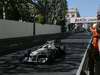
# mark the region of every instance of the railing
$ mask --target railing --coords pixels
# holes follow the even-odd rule
[[[89,75],[90,71],[89,73],[89,66],[88,68],[89,63],[88,65],[89,57],[90,56],[88,56],[90,52],[90,50],[92,39],[90,40],[85,53],[83,57],[80,65],[77,71],[76,75]]]

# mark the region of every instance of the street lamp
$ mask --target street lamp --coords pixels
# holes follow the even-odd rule
[[[35,13],[33,16],[33,35],[35,38]]]
[[[35,8],[34,10],[33,21],[33,34],[35,40],[35,18],[36,14],[35,13]],[[37,0],[32,0],[33,3],[37,3]]]

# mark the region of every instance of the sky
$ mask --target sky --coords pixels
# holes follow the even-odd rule
[[[68,4],[68,8],[78,8],[80,15],[81,16],[96,16],[97,9],[99,8],[100,10],[100,0],[67,0]]]

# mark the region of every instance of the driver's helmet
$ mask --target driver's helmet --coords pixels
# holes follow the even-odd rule
[[[93,24],[92,28],[95,29],[97,25],[96,23],[94,24]]]

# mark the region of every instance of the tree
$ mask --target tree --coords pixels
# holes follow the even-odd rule
[[[17,4],[16,0],[6,0],[6,3],[4,7],[5,7],[5,9],[6,19],[15,20],[19,20],[20,16],[19,12],[17,8],[18,5]]]
[[[7,19],[16,20],[23,19],[21,20],[26,20],[27,22],[27,18],[30,17],[29,8],[28,3],[32,1],[30,0],[0,0],[0,6],[1,4],[0,10],[1,10],[0,14],[1,18],[3,16],[3,12],[5,12],[5,18]],[[4,9],[6,11],[3,11],[3,7]]]
[[[38,9],[40,14],[44,17],[45,22],[48,23],[55,24],[53,23],[57,22],[55,23],[60,25],[65,23],[65,17],[66,12],[67,8],[67,1],[65,0],[33,0],[33,4],[36,8],[37,9]],[[63,21],[64,23],[62,23]]]
[[[4,18],[3,17],[3,0],[1,0],[0,3],[0,19]]]
[[[3,18],[3,12],[6,12],[5,13],[5,17],[6,19],[17,20],[22,19],[24,21],[31,21],[32,18],[30,18],[34,15],[36,15],[36,20],[42,22],[42,23],[46,23],[55,24],[64,25],[65,20],[65,16],[67,8],[67,4],[66,0],[0,0],[0,18]],[[3,11],[3,8],[5,8],[5,10]]]
[[[48,0],[33,0],[32,4],[33,4],[38,11],[38,14],[41,14],[37,16],[39,17],[40,15],[40,19],[42,16],[42,19],[45,19],[43,20],[45,24],[46,23],[48,22],[48,16],[47,18],[48,14],[49,10],[48,12],[49,7],[48,4],[49,4]]]
[[[65,25],[65,16],[67,12],[67,1],[65,0],[61,0],[60,4],[58,4],[60,3],[56,4],[58,9],[57,10],[56,12],[57,16],[57,24],[60,25]]]

